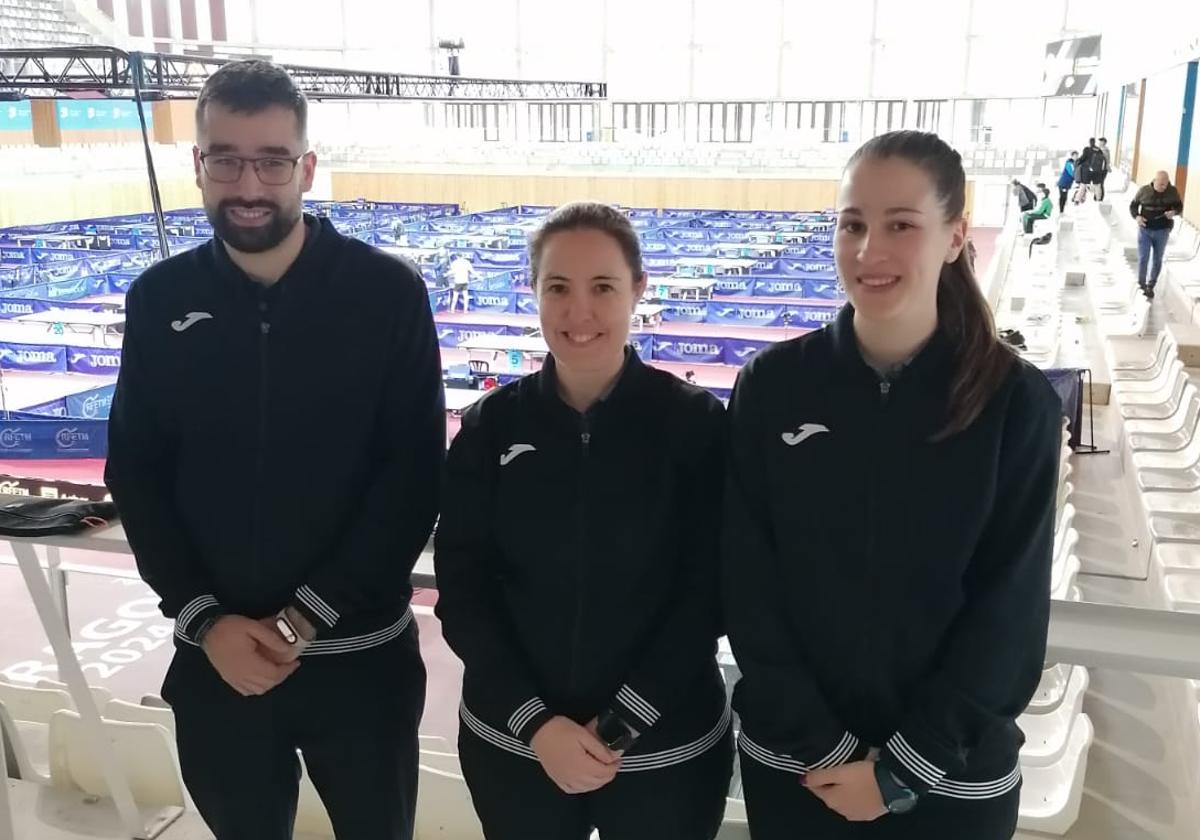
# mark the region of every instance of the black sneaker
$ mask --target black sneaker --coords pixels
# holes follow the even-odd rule
[[[1153,300],[1155,295],[1153,287],[1147,286],[1144,290],[1145,295],[1148,300]]]

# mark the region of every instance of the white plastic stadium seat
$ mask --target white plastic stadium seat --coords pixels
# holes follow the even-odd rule
[[[1188,572],[1173,572],[1163,576],[1163,587],[1168,606],[1171,610],[1186,612],[1200,613],[1200,574]],[[1200,545],[1195,550],[1200,551]]]
[[[119,768],[129,783],[135,802],[141,806],[165,807],[172,806],[183,807],[185,803],[183,788],[167,731],[159,724],[106,721],[102,723],[105,736],[114,749]],[[50,726],[51,783],[62,789],[77,790],[96,796],[110,796],[99,760],[93,751],[82,720],[76,712],[60,711],[53,715]]]
[[[114,698],[111,690],[107,688],[99,686],[89,685],[89,689],[93,697],[98,709],[102,710]],[[65,683],[47,679],[39,679],[36,684],[37,688],[57,689],[69,693],[69,688]]]
[[[46,740],[43,736],[40,747],[43,760],[40,765],[34,761],[22,732],[5,707],[3,703],[0,703],[0,738],[3,742],[6,769],[8,777],[41,784],[50,784]]]
[[[108,720],[126,722],[153,723],[162,726],[173,738],[175,734],[175,721],[173,713],[169,708],[155,707],[132,703],[118,699],[112,699],[102,710],[103,717]]]
[[[35,782],[49,782],[49,723],[54,713],[61,710],[74,708],[69,695],[64,691],[0,683],[0,705],[4,708],[7,728],[11,730],[8,734],[23,778]]]
[[[1071,679],[1079,679],[1072,673],[1083,668],[1064,663],[1050,666],[1043,670],[1040,681],[1025,713],[1049,713],[1058,708],[1066,694]]]
[[[75,708],[67,691],[52,688],[32,687],[0,682],[0,702],[3,702],[12,718],[17,721],[39,723],[48,725],[54,713],[60,710]]]
[[[733,797],[727,797],[725,814],[721,827],[716,836],[716,840],[750,840],[750,836],[744,801]]]
[[[1045,767],[1022,767],[1023,783],[1021,791],[1018,827],[1023,830],[1059,835],[1065,834],[1077,820],[1081,803],[1088,751],[1095,735],[1089,716],[1080,713],[1074,720],[1064,754],[1060,761]]]
[[[417,840],[482,840],[483,832],[475,813],[465,781],[456,755],[451,761],[440,756],[432,763],[422,749],[420,759],[415,832]]]
[[[1082,668],[1076,668],[1073,673],[1062,701],[1056,709],[1046,714],[1032,713],[1021,714],[1017,723],[1026,736],[1026,742],[1019,753],[1022,767],[1042,767],[1058,763],[1065,754],[1073,722],[1081,712],[1083,700],[1089,684],[1088,672]]]
[[[296,834],[303,834],[309,840],[316,840],[316,838],[327,838],[333,840],[334,834],[332,825],[326,809],[303,763],[303,758],[300,754],[302,773],[300,781],[294,830]]]

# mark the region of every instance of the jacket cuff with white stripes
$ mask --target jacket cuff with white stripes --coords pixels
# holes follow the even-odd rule
[[[221,617],[225,612],[215,597],[210,594],[202,594],[192,599],[180,610],[175,619],[175,627],[174,632],[177,637],[193,644],[200,644],[196,634],[208,621]]]
[[[907,786],[918,794],[924,794],[940,783],[949,770],[939,764],[941,760],[936,756],[941,752],[932,744],[922,742],[910,733],[897,732],[887,742],[880,754],[880,762]]]
[[[774,769],[792,773],[805,774],[814,770],[828,769],[846,764],[865,760],[870,752],[869,746],[848,731],[841,734],[836,741],[826,742],[820,747],[820,751],[806,750],[803,754],[778,752],[761,745],[750,737],[743,728],[738,741],[739,750],[746,756]]]
[[[627,684],[621,686],[616,695],[612,704],[612,708],[620,717],[624,721],[635,729],[639,734],[643,734],[658,722],[661,713],[648,701]]]
[[[522,743],[529,745],[533,737],[540,728],[554,716],[540,697],[535,696],[520,705],[509,718],[507,724],[509,729]]]
[[[315,591],[307,585],[302,585],[296,591],[290,606],[298,610],[317,630],[319,635],[325,631],[331,630],[340,618],[339,613]]]

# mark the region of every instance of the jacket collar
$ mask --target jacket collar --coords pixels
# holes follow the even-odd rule
[[[328,218],[318,218],[306,213],[302,217],[301,223],[305,226],[305,241],[300,253],[278,282],[269,288],[254,281],[233,262],[224,243],[215,236],[209,243],[213,260],[222,276],[233,283],[241,291],[248,291],[257,296],[262,296],[282,287],[285,282],[293,282],[291,278],[301,278],[315,274],[314,269],[343,237]]]
[[[622,406],[641,390],[648,378],[648,372],[645,365],[631,346],[626,346],[625,351],[625,360],[617,379],[610,391],[594,404],[587,412],[589,416],[613,408]],[[537,392],[541,401],[548,405],[558,407],[576,415],[580,414],[564,402],[558,393],[558,382],[557,367],[552,354],[548,354],[538,375]]]
[[[829,332],[836,364],[847,374],[876,383],[882,378],[863,358],[854,328],[854,307],[847,302],[839,312],[834,322],[826,328]],[[921,350],[891,378],[898,379],[912,378],[936,382],[948,382],[952,370],[954,358],[953,345],[940,325]]]

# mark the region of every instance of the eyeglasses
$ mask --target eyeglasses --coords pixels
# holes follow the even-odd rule
[[[202,153],[199,157],[204,170],[210,179],[217,183],[235,183],[240,181],[246,164],[252,165],[257,177],[262,184],[272,186],[281,186],[290,183],[294,175],[296,167],[303,154],[293,158],[270,157],[248,158],[225,154]]]

